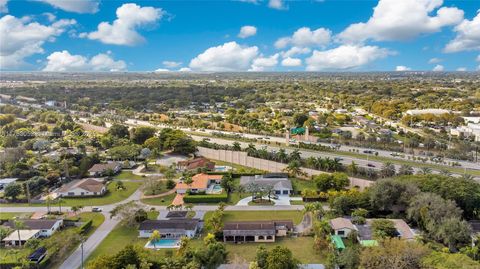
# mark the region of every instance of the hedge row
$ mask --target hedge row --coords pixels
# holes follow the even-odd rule
[[[227,202],[228,200],[228,194],[224,192],[225,193],[219,194],[199,195],[195,195],[189,194],[185,195],[183,199],[185,203],[212,203]]]
[[[80,232],[78,233],[83,234],[84,234],[88,232],[91,227],[93,222],[91,221],[93,220],[90,220],[86,222],[81,226],[80,227]]]

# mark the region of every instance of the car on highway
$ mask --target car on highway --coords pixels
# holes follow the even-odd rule
[[[368,163],[367,166],[370,167],[376,167],[374,164]]]

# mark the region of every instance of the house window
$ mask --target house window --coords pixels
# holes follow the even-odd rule
[[[272,240],[274,238],[271,236],[267,236],[267,240]]]
[[[92,193],[95,195],[97,195],[97,192]]]
[[[76,194],[73,192],[68,192],[68,196],[74,196]]]
[[[282,193],[281,192],[280,190],[276,190],[275,193],[276,194],[278,195]]]
[[[81,196],[85,195],[84,194],[84,192],[81,192]]]
[[[264,240],[266,238],[263,236],[259,236],[258,239],[260,240]]]
[[[283,193],[284,194],[288,195],[289,193],[289,191],[288,190],[284,190]]]
[[[345,235],[345,231],[341,230],[340,230],[336,232],[338,233],[336,234],[341,235]]]

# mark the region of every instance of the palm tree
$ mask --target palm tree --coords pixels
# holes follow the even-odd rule
[[[59,208],[59,212],[62,213],[62,209],[61,205],[66,202],[65,201],[65,200],[61,198],[58,198],[57,200]]]
[[[241,147],[239,142],[236,141],[234,142],[232,147],[233,151],[241,151]]]
[[[158,230],[154,230],[149,238],[150,242],[152,242],[152,243],[154,247],[155,250],[156,248],[156,242],[161,239],[161,235],[159,231]]]
[[[422,167],[419,172],[419,174],[421,174],[425,175],[430,174],[432,173],[432,169],[428,167]]]
[[[334,158],[331,162],[331,167],[333,171],[336,171],[341,170],[342,166],[342,163],[341,163],[339,158]]]
[[[302,175],[304,174],[302,170],[301,169],[301,165],[299,161],[295,160],[294,161],[290,161],[287,166],[287,167],[284,168],[284,171],[295,177],[295,176]]]
[[[300,161],[301,159],[301,154],[298,149],[296,149],[290,153],[289,157],[290,161]]]
[[[383,177],[391,177],[395,175],[396,174],[396,170],[394,164],[390,162],[385,162],[387,163],[384,163],[381,169],[381,173]]]
[[[358,166],[353,160],[352,163],[349,165],[348,165],[347,169],[350,173],[352,175],[356,175],[358,172]]]
[[[288,157],[287,153],[286,153],[285,149],[281,148],[276,154],[276,159],[282,163],[285,163],[287,161]]]
[[[402,164],[400,168],[398,174],[403,175],[412,175],[414,172],[413,167],[407,164]]]
[[[28,227],[24,224],[24,222],[20,220],[14,220],[14,226],[17,231],[19,244],[20,248],[22,246],[20,232],[21,229],[24,229]]]
[[[473,180],[474,178],[472,175],[468,174],[463,174],[461,177],[462,179],[467,180]]]
[[[51,209],[50,211],[50,204],[53,200],[53,198],[49,195],[48,195],[45,200],[47,205],[47,213],[50,213]]]
[[[256,151],[255,145],[254,145],[250,143],[246,149],[247,155],[253,157],[255,157],[257,152],[257,149]]]
[[[453,174],[447,169],[442,169],[441,171],[440,169],[440,174],[444,176],[450,176]]]

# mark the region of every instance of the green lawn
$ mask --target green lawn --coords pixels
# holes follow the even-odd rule
[[[292,185],[295,192],[300,192],[305,189],[316,189],[315,182],[312,180],[307,180],[295,178],[293,178],[292,180],[291,178]]]
[[[293,205],[304,205],[304,202],[301,200],[290,200],[290,204]]]
[[[124,190],[116,190],[116,182],[111,182],[107,187],[108,191],[107,194],[101,197],[83,198],[62,198],[65,202],[62,206],[77,206],[81,205],[84,206],[88,206],[105,205],[120,202],[126,199],[130,196],[141,186],[142,182],[123,182],[126,189]],[[52,204],[55,206],[55,203]]]
[[[300,223],[303,217],[303,211],[275,211],[225,211],[223,221],[243,221],[266,220],[292,220],[296,224]],[[209,217],[213,212],[210,211],[205,214],[205,219]]]
[[[139,181],[137,182],[123,182],[126,189],[124,190],[117,190],[116,187],[115,180],[107,186],[108,192],[104,196],[98,197],[83,197],[73,198],[63,197],[64,203],[62,203],[62,207],[67,206],[98,206],[111,204],[120,202],[126,199],[134,193],[143,183]],[[0,204],[0,207],[41,207],[46,206],[44,203],[40,204],[14,203],[7,203],[3,204]],[[59,206],[54,200],[51,204],[51,210],[57,210]]]
[[[256,251],[258,246],[262,245],[266,247],[266,249],[271,249],[277,246],[281,246],[289,248],[292,252],[293,256],[298,259],[302,263],[326,263],[326,256],[328,252],[328,249],[324,250],[320,253],[316,251],[313,247],[313,237],[280,238],[278,236],[275,243],[258,243],[236,244],[232,244],[230,243],[226,244],[228,255],[228,260],[234,260],[237,258],[244,259],[248,262],[255,259]]]
[[[264,171],[253,168],[248,167],[237,164],[226,162],[218,160],[212,160],[214,161],[216,165],[225,166],[229,166],[233,168],[234,168],[235,172],[238,173],[257,173],[262,174],[266,172]]]
[[[0,220],[7,220],[12,219],[16,217],[21,219],[30,218],[30,217],[32,214],[33,213],[17,212],[0,212]]]
[[[173,200],[176,195],[176,193],[173,193],[166,196],[153,198],[143,199],[141,201],[146,204],[152,205],[163,206],[167,206],[171,204]]]
[[[141,176],[133,174],[131,171],[123,171],[114,177],[114,179],[125,180],[143,180],[146,178]]]

